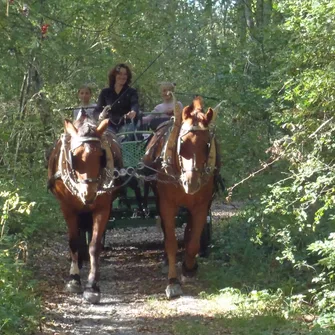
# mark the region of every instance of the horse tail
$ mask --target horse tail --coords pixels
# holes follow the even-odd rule
[[[78,251],[78,262],[79,268],[81,268],[83,264],[83,262],[88,262],[89,260],[89,244],[91,240],[92,234],[93,221],[92,214],[92,213],[87,212],[89,213],[83,213],[79,214],[78,219],[79,240]]]

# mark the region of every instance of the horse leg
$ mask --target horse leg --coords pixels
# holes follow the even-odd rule
[[[120,202],[126,203],[124,204],[127,206],[128,210],[131,210],[131,205],[127,196],[127,186],[123,186],[119,191],[119,194]]]
[[[99,257],[101,252],[102,246],[102,242],[101,244],[103,234],[104,234],[110,211],[108,209],[102,210],[93,212],[93,224],[92,239],[89,246],[90,264],[90,270],[87,283],[85,289],[84,293],[84,297],[89,303],[95,304],[100,301],[100,290],[98,286],[99,276]]]
[[[148,201],[150,186],[149,182],[145,181],[144,183],[144,187],[143,202],[143,207],[146,211],[148,207]]]
[[[165,247],[164,249],[163,262],[162,264],[161,273],[165,275],[167,275],[169,271],[169,265],[167,253]],[[163,238],[164,244],[165,245],[166,238],[165,229],[164,223],[162,219],[160,217],[160,222],[163,234]]]
[[[195,276],[198,268],[198,265],[196,261],[196,255],[198,254],[200,247],[200,240],[204,225],[206,221],[207,213],[207,206],[200,206],[202,207],[190,210],[190,217],[186,228],[188,232],[185,231],[186,236],[185,245],[185,254],[184,261],[182,265],[182,271],[183,279],[190,278]]]
[[[156,201],[156,209],[158,216],[155,218],[157,219],[163,234],[163,242],[165,245],[165,226],[160,212],[159,199],[158,193],[155,184],[150,184],[149,187],[151,187]],[[169,274],[168,273],[169,268],[168,267],[168,259],[167,254],[165,248],[164,249],[163,262],[162,264],[161,273],[165,275]]]
[[[192,217],[190,213],[188,211],[187,220],[187,224],[184,230],[184,245],[185,247],[188,243],[190,239],[191,234],[192,222]]]
[[[165,292],[168,299],[178,297],[183,294],[180,283],[177,277],[176,262],[176,257],[178,245],[175,233],[175,218],[177,211],[178,207],[174,205],[175,206],[169,206],[163,203],[162,199],[160,199],[160,213],[164,227],[165,250],[167,254],[168,262],[168,285]]]
[[[89,257],[88,246],[92,232],[92,217],[91,213],[82,213],[78,215],[79,240],[78,249],[78,261],[79,269],[81,269],[83,265],[84,262],[88,262],[89,261]]]
[[[136,179],[133,177],[130,182],[131,188],[134,190],[139,210],[141,213],[142,216],[143,214],[143,207],[142,202],[143,204],[143,199],[142,197],[140,188],[139,188],[137,179]]]
[[[73,293],[82,293],[81,283],[80,278],[80,271],[78,263],[79,236],[78,227],[78,219],[76,214],[66,208],[62,208],[63,214],[68,227],[69,243],[71,258],[70,279],[66,285],[66,291]]]

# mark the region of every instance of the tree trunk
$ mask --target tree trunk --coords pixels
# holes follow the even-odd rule
[[[237,14],[236,16],[238,21],[236,25],[237,29],[237,33],[241,44],[244,44],[246,40],[247,32],[246,20],[245,15],[244,0],[238,0],[236,2],[236,6]]]
[[[246,23],[249,29],[252,30],[253,30],[254,26],[255,26],[254,21],[252,9],[252,0],[243,0],[244,6],[245,17]]]

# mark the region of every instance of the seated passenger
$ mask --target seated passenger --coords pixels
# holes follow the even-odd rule
[[[78,98],[80,102],[80,106],[74,109],[73,114],[73,119],[77,121],[80,117],[81,115],[81,111],[83,108],[90,119],[94,120],[93,114],[94,110],[97,105],[95,104],[90,103],[91,98],[92,96],[92,92],[91,88],[87,85],[84,85],[79,88],[78,93]]]
[[[148,125],[153,131],[157,128],[159,124],[168,120],[173,116],[174,108],[173,96],[168,92],[174,92],[175,87],[175,83],[168,82],[164,82],[160,84],[160,92],[163,102],[155,106],[152,112],[156,112],[161,113],[160,115],[154,114],[146,116],[142,118],[142,125]],[[183,106],[181,102],[177,100],[177,103],[182,110]]]
[[[109,87],[103,89],[100,93],[94,113],[94,117],[100,120],[107,118],[109,119],[109,125],[108,129],[113,132],[116,133],[128,131],[134,131],[138,112],[139,111],[138,96],[136,89],[129,86],[131,82],[132,74],[128,66],[124,64],[118,64],[112,69],[110,71],[108,75],[109,83]],[[132,140],[133,135],[128,136],[128,140]]]

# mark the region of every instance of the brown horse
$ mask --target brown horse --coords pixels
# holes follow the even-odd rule
[[[111,211],[111,206],[114,196],[113,186],[114,181],[113,176],[114,157],[104,139],[103,135],[108,125],[108,120],[103,120],[98,127],[84,116],[74,123],[68,120],[64,122],[66,132],[57,143],[50,156],[48,166],[49,188],[59,201],[60,207],[68,228],[69,242],[71,257],[70,279],[66,286],[68,291],[76,293],[82,292],[80,277],[81,262],[85,256],[80,247],[80,231],[84,230],[83,221],[91,221],[92,236],[89,246],[90,270],[87,283],[84,292],[84,298],[91,303],[98,303],[100,299],[100,291],[98,286],[99,274],[99,257],[102,247],[101,242]]]
[[[187,277],[194,277],[198,266],[196,259],[200,246],[200,240],[213,197],[215,175],[218,171],[219,164],[216,144],[213,133],[209,127],[215,112],[210,108],[203,114],[202,99],[198,97],[193,100],[192,104],[184,108],[182,112],[175,109],[175,123],[168,123],[159,128],[148,144],[146,153],[143,159],[144,164],[157,172],[157,181],[152,184],[155,191],[159,213],[161,217],[165,244],[165,250],[168,260],[168,285],[166,289],[166,294],[168,298],[178,297],[183,293],[177,275],[176,264],[177,242],[175,234],[175,220],[179,207],[186,207],[189,212],[189,217],[184,234],[185,253],[182,268],[182,276]]]

